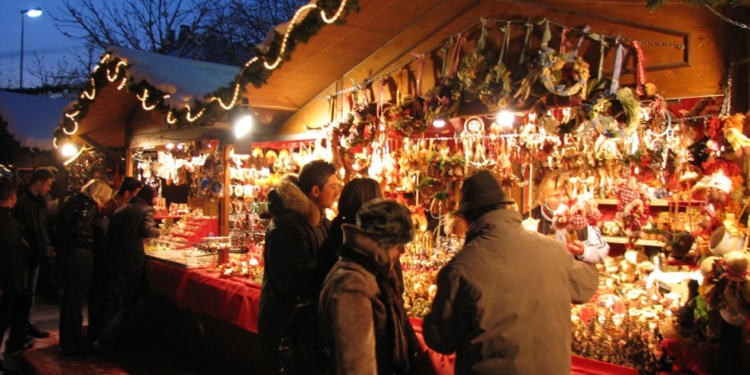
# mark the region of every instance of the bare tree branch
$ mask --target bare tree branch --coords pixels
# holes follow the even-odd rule
[[[189,58],[241,66],[256,53],[255,46],[264,40],[267,32],[279,24],[289,21],[299,7],[309,2],[309,0],[127,0],[96,2],[92,0],[61,0],[58,10],[50,12],[58,30],[68,38],[85,41],[87,46],[71,57],[51,66],[45,66],[43,56],[36,56],[30,72],[45,84],[53,85],[58,84],[75,85],[77,80],[87,78],[103,50],[111,46],[118,46]],[[4,76],[0,70],[0,84],[13,79]]]

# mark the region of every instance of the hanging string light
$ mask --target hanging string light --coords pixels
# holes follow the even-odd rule
[[[202,108],[195,116],[192,116],[191,111],[191,107],[188,105],[186,105],[187,110],[186,115],[186,119],[190,122],[194,122],[201,117],[204,113],[206,109]]]
[[[90,100],[93,100],[96,95],[96,89],[95,82],[93,78],[89,78],[89,82],[91,86],[91,91],[89,94],[88,92],[84,90],[80,97],[81,99],[86,98]]]
[[[144,110],[150,111],[156,107],[156,103],[150,106],[148,106],[146,102],[149,96],[148,88],[144,88],[142,96],[140,96],[136,94],[136,98],[142,102],[142,106]]]
[[[313,8],[317,8],[317,5],[313,4],[308,4],[298,9],[290,22],[288,27],[282,40],[281,47],[276,60],[273,64],[268,64],[268,62],[264,62],[264,66],[269,70],[275,69],[281,62],[286,51],[288,39],[292,31],[297,24],[297,21],[301,14],[305,13],[309,10]]]
[[[167,123],[171,125],[176,123],[178,120],[174,117],[173,112],[171,109],[170,111],[168,111],[166,118]]]
[[[330,24],[336,21],[340,16],[344,10],[347,2],[346,0],[342,0],[339,7],[337,11],[332,18],[329,19],[325,13],[325,11],[321,9],[320,13],[323,20],[325,23]]]
[[[239,94],[240,86],[239,84],[235,84],[235,87],[233,97],[229,104],[225,105],[220,97],[214,97],[209,100],[209,104],[211,102],[217,101],[222,108],[226,110],[229,110],[234,107],[235,104]]]

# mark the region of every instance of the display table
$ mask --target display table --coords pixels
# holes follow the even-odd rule
[[[154,260],[149,260],[146,266],[150,290],[174,299],[178,307],[202,314],[230,323],[250,332],[257,333],[257,322],[260,294],[260,286],[248,279],[234,278],[219,278],[217,274],[198,269],[183,269]],[[424,353],[424,360],[422,364],[422,374],[453,375],[454,371],[455,356],[439,354],[427,348],[422,337],[421,319],[411,318],[410,320],[415,329]],[[626,375],[638,375],[636,370],[575,356],[572,357],[572,374],[591,375],[619,374]]]

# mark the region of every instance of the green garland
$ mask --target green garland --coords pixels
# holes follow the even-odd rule
[[[155,109],[166,115],[171,109],[177,121],[174,125],[178,128],[186,126],[204,126],[222,116],[227,111],[221,107],[217,101],[207,102],[194,101],[191,105],[191,111],[193,115],[203,111],[203,115],[192,123],[185,120],[187,108],[176,110],[164,101],[163,97],[167,94],[145,81],[137,82],[130,80],[127,84],[128,91],[138,94],[142,93],[144,89],[148,89],[149,97],[144,104],[150,106],[155,104]],[[277,34],[269,47],[268,51],[264,53],[258,50],[255,55],[260,58],[244,68],[231,84],[226,87],[221,87],[205,97],[220,97],[224,103],[230,102],[234,94],[234,87],[239,84],[243,93],[246,86],[251,84],[255,87],[260,87],[267,82],[273,72],[262,65],[266,61],[275,61],[279,54],[283,35]],[[304,19],[290,32],[285,51],[281,62],[289,60],[297,42],[305,43],[325,25],[318,12],[308,12]],[[97,92],[110,83],[106,75],[108,70],[114,70],[121,60],[115,57],[110,59],[105,66],[101,66],[90,76],[91,80],[84,86],[83,93],[90,93],[93,89]],[[66,114],[79,112],[75,118],[79,121],[87,116],[89,108],[97,98],[89,99],[83,94]],[[65,136],[64,131],[72,132],[76,125],[68,116],[64,116],[54,133],[55,137],[61,138]],[[359,12],[361,8],[358,0],[347,0],[344,11],[335,24],[343,25],[351,11]],[[319,0],[316,5],[330,16],[338,10],[342,0]],[[121,69],[113,84],[120,84],[127,68]]]
[[[736,7],[744,4],[746,0],[682,0],[682,3],[691,5],[700,6],[707,4],[713,7],[729,6]],[[668,0],[646,0],[646,8],[650,11],[654,11],[659,9],[668,4]]]

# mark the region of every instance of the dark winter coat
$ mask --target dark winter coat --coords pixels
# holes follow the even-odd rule
[[[107,219],[100,212],[98,204],[89,196],[79,192],[70,197],[65,204],[62,209],[59,216],[58,230],[55,237],[56,251],[61,252],[70,249],[84,249],[93,250],[99,245],[101,245],[105,237]]]
[[[317,263],[316,259],[319,247],[327,235],[328,225],[318,207],[296,186],[296,176],[288,175],[283,177],[268,195],[269,211],[273,217],[266,234],[264,254],[264,277],[261,291],[258,321],[258,330],[261,352],[269,368],[278,369],[278,349],[282,337],[285,333],[291,314],[299,296],[317,299],[313,281]]]
[[[26,277],[26,273],[28,261],[27,256],[27,245],[22,237],[20,225],[12,215],[10,209],[4,207],[0,207],[0,242],[3,246],[0,246],[0,288],[5,294],[18,296],[23,295],[25,289]]]
[[[389,269],[387,252],[355,226],[347,225],[344,229],[345,242],[341,257],[329,273],[320,296],[320,328],[325,346],[333,353],[328,374],[344,375],[348,374],[381,375],[401,374],[416,370],[415,360],[419,350],[419,344],[403,308],[403,301],[395,272]],[[394,362],[394,351],[398,352],[397,345],[402,345],[406,355],[398,366]],[[390,322],[400,322],[400,328],[394,330]],[[387,282],[383,279],[385,274],[389,275]],[[346,254],[357,254],[356,258]],[[387,294],[389,288],[394,290]]]
[[[598,274],[595,268],[575,259],[559,241],[522,228],[520,214],[516,211],[502,209],[489,212],[470,224],[463,249],[439,272],[436,294],[431,311],[423,321],[423,333],[426,344],[435,351],[446,354],[456,353],[455,373],[465,375],[479,374],[494,375],[569,375],[571,370],[571,319],[570,304],[586,302],[595,294],[598,283]]]
[[[25,187],[19,193],[17,203],[13,210],[14,216],[20,225],[24,239],[29,244],[28,263],[29,267],[35,267],[39,265],[45,254],[47,249],[50,245],[50,239],[48,231],[48,217],[47,202],[44,196],[34,196],[29,189]]]
[[[111,282],[111,293],[120,296],[131,296],[137,293],[142,285],[142,276],[145,259],[144,244],[144,239],[158,237],[160,233],[157,227],[154,217],[154,208],[139,197],[134,197],[127,204],[116,211],[111,220],[107,239],[108,247],[111,252],[113,271]]]

